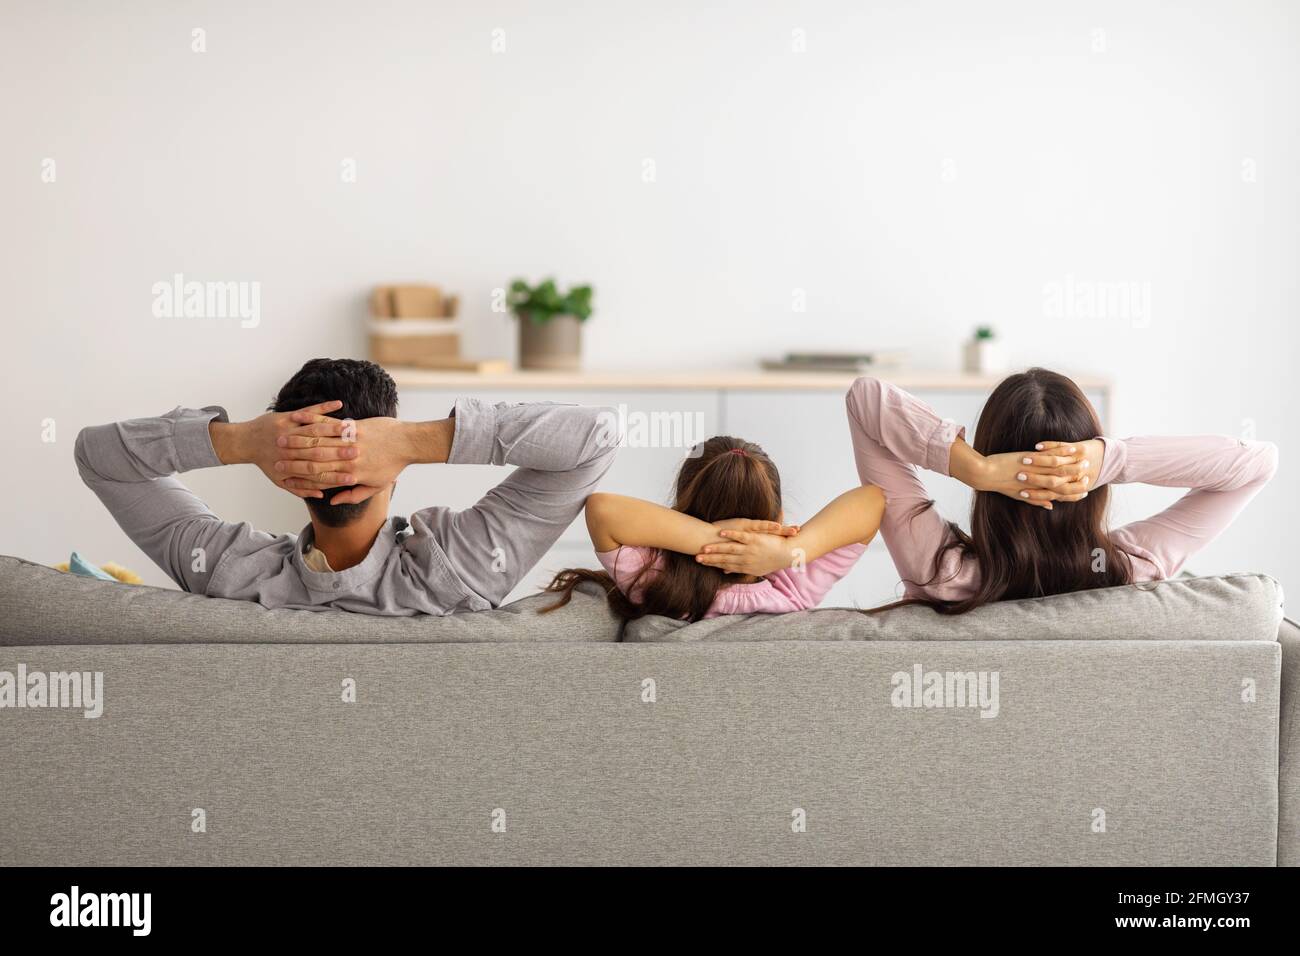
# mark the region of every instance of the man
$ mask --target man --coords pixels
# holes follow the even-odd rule
[[[165,415],[82,429],[74,451],[79,472],[129,537],[183,589],[207,595],[256,601],[265,606],[310,609],[337,608],[379,615],[440,614],[497,607],[572,521],[612,463],[618,437],[609,430],[616,413],[608,409],[542,403],[509,405],[460,398],[449,418],[427,422],[397,421],[397,389],[389,374],[371,362],[313,358],[285,384],[266,415],[232,424],[223,408],[175,409]],[[174,476],[180,471],[241,463],[255,463],[275,484],[305,499],[311,522],[300,535],[268,533],[218,518]],[[517,469],[468,510],[427,507],[407,519],[387,516],[395,479],[406,466],[431,463],[515,465]]]

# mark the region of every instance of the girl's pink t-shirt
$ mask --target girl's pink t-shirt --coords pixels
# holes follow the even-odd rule
[[[859,543],[837,549],[809,562],[801,568],[782,569],[757,582],[728,585],[719,591],[705,617],[710,618],[725,615],[763,613],[774,614],[805,610],[816,607],[832,586],[849,572],[865,550],[865,546]],[[654,574],[653,565],[662,563],[657,549],[624,546],[611,551],[597,552],[596,556],[622,592],[635,602],[640,599],[641,589],[637,585],[637,577],[648,564],[652,565],[646,576]]]

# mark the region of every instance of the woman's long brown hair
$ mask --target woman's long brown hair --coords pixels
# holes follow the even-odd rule
[[[975,492],[972,506],[970,535],[953,522],[948,522],[953,538],[935,556],[933,577],[927,582],[908,582],[923,587],[938,582],[946,554],[956,552],[960,562],[974,560],[978,569],[978,586],[970,597],[953,601],[925,598],[911,598],[873,611],[909,604],[925,604],[942,614],[961,614],[988,603],[1115,586],[1133,582],[1129,556],[1111,541],[1105,525],[1110,489],[1102,485],[1077,502],[1059,502],[1050,510],[1024,504],[999,493]],[[1103,433],[1096,412],[1078,386],[1067,377],[1045,369],[1033,368],[1004,379],[989,397],[981,413],[971,447],[983,455],[1030,451],[1041,441],[1083,442]]]
[[[715,436],[694,447],[680,468],[676,481],[673,509],[707,522],[738,518],[779,521],[783,510],[779,472],[769,456],[757,445],[729,436]],[[691,621],[703,619],[719,591],[736,580],[719,569],[697,563],[693,556],[660,549],[639,573],[629,589],[639,594],[635,603],[619,589],[610,575],[603,571],[578,568],[561,571],[544,590],[562,595],[557,602],[541,610],[545,613],[569,603],[575,586],[587,580],[603,586],[611,609],[626,621],[650,614]]]

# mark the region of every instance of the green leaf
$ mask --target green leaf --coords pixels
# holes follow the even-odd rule
[[[508,287],[507,303],[512,313],[518,318],[537,324],[545,323],[558,315],[572,315],[580,320],[586,320],[593,313],[592,302],[593,291],[590,285],[573,286],[562,295],[553,277],[547,278],[534,287],[530,287],[525,279],[514,279]]]

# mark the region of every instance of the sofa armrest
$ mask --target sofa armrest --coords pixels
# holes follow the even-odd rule
[[[1279,711],[1278,796],[1278,864],[1284,866],[1300,866],[1300,624],[1284,618],[1279,629],[1278,638],[1282,653]]]

